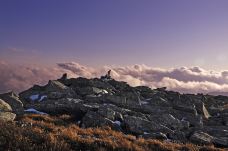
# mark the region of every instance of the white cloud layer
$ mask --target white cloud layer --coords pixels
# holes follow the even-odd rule
[[[110,68],[112,71],[112,76],[114,79],[128,82],[132,86],[144,85],[148,86],[152,88],[162,87],[166,87],[171,90],[187,93],[196,93],[221,92],[228,92],[228,71],[222,71],[218,72],[205,70],[199,67],[189,67],[191,68],[184,67],[169,69],[154,68],[144,65],[137,65],[121,67],[113,66],[106,66],[99,68],[93,68],[85,66],[75,62],[65,63],[59,63],[54,67],[48,67],[25,65],[19,65],[21,66],[6,63],[6,62],[0,60],[0,92],[12,90],[19,92],[24,90],[30,87],[35,84],[45,84],[48,80],[52,79],[56,79],[60,77],[63,73],[67,73],[71,77],[78,77],[80,76],[89,78],[98,77],[106,73]]]

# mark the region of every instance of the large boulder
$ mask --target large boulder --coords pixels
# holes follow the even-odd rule
[[[108,83],[112,86],[113,86],[116,91],[117,92],[121,92],[125,90],[130,88],[130,86],[125,82],[121,81],[117,81],[113,79],[111,80],[109,80]]]
[[[216,138],[216,136],[213,140],[213,144],[218,147],[227,148],[228,148],[228,137],[224,137]]]
[[[112,110],[112,109],[105,106],[103,106],[98,109],[98,114],[100,114],[102,116],[114,121],[115,119],[116,112]]]
[[[11,106],[7,103],[1,99],[0,100],[0,112],[11,112],[12,110]]]
[[[62,83],[58,81],[54,80],[50,81],[49,82],[44,88],[45,88],[44,93],[48,95],[46,96],[50,99],[54,99],[67,98],[65,97],[70,98],[78,98],[78,97],[74,91],[70,88],[66,86]]]
[[[61,98],[63,99],[58,99],[54,100],[48,99],[44,101],[32,103],[31,104],[27,104],[26,109],[28,108],[32,108],[46,113],[55,115],[56,114],[73,114],[79,116],[83,116],[85,108],[82,104],[83,101],[79,99],[67,98]]]
[[[124,123],[126,127],[126,130],[131,133],[136,134],[138,135],[143,134],[146,132],[147,133],[162,132],[166,134],[167,133],[173,133],[173,131],[168,128],[164,126],[159,124],[160,123],[153,122],[146,119],[140,118],[142,117],[131,116],[125,115],[124,118]]]
[[[227,127],[228,123],[228,97],[220,96],[215,96],[199,94],[181,94],[177,92],[167,91],[165,87],[154,89],[144,86],[133,87],[124,82],[115,80],[107,75],[100,78],[89,79],[80,77],[68,79],[66,73],[60,79],[49,81],[47,85],[43,86],[36,85],[20,94],[20,100],[15,93],[9,93],[4,95],[0,95],[0,111],[3,117],[9,121],[15,118],[11,112],[19,114],[18,110],[23,111],[22,101],[27,112],[35,112],[53,114],[73,114],[76,122],[80,123],[79,126],[86,127],[109,126],[116,130],[122,131],[126,134],[132,134],[146,138],[167,139],[171,139],[172,141],[185,143],[191,141],[198,144],[214,144],[218,146],[227,146],[228,131]]]
[[[228,115],[221,118],[223,119],[222,122],[225,126],[228,126]]]
[[[122,96],[111,95],[108,95],[104,96],[105,101],[108,103],[114,104],[118,106],[126,106],[127,102],[127,101],[126,97]]]
[[[19,98],[19,96],[13,92],[9,92],[9,93],[0,94],[0,99],[1,99],[7,103],[9,104],[12,109],[12,112],[19,115],[22,115],[24,112],[23,104]]]
[[[210,116],[211,118],[211,116],[208,111],[204,103],[207,99],[205,96],[201,95],[198,94],[198,95],[192,97],[192,101],[195,106],[196,109],[198,114],[202,115],[203,118],[208,119]]]
[[[156,132],[152,133],[144,132],[142,136],[143,138],[148,139],[153,139],[166,140],[168,139],[166,135],[166,134],[160,132]]]
[[[16,118],[16,114],[11,112],[0,112],[0,120],[7,122],[8,121],[12,121]]]
[[[187,123],[186,125],[184,121],[181,121],[173,116],[174,115],[168,114],[164,114],[160,115],[158,114],[156,115],[149,115],[148,117],[150,120],[151,121],[158,123],[167,127],[173,130],[180,130],[178,129],[188,128],[189,126]]]
[[[183,131],[175,130],[177,131],[173,131],[175,132],[170,134],[169,133],[168,138],[176,142],[183,143],[184,143],[188,142],[187,138],[188,134],[188,131]]]
[[[42,102],[49,99],[49,100],[53,99],[54,100],[65,98],[78,98],[78,97],[72,89],[66,86],[62,83],[56,80],[50,80],[47,85],[43,86],[38,86],[36,85],[29,89],[19,94],[21,99],[23,102],[26,108],[32,104],[39,102]]]
[[[213,137],[208,134],[201,131],[197,131],[195,132],[194,132],[192,136],[191,135],[190,140],[194,143],[201,145],[207,145],[212,144],[213,138]]]
[[[19,97],[21,101],[22,101],[24,106],[26,106],[27,102],[28,104],[32,101],[34,101],[40,99],[40,96],[43,96],[44,88],[43,86],[35,85],[33,87],[29,88],[30,89],[24,91],[20,93],[19,92]]]
[[[85,115],[82,120],[83,127],[92,127],[103,126],[107,126],[111,124],[111,121],[101,115],[96,112],[92,111],[88,111]]]
[[[153,95],[157,93],[156,92],[150,88],[145,86],[138,86],[134,88],[140,93],[141,97],[146,98],[151,98],[153,96],[155,96]]]
[[[93,82],[89,79],[81,77],[77,77],[79,78],[71,78],[66,80],[64,84],[69,87],[75,88],[76,87],[82,87],[93,86]]]
[[[16,115],[15,113],[12,113],[12,109],[10,105],[4,101],[0,99],[0,120],[5,121],[13,121],[15,119]]]
[[[204,126],[203,130],[212,136],[217,137],[227,137],[228,139],[228,127],[226,126]]]
[[[162,97],[158,94],[156,94],[152,96],[151,97],[146,99],[145,102],[146,103],[150,104],[152,106],[158,106],[169,107],[170,106],[170,102],[165,98]]]
[[[47,85],[44,86],[45,91],[48,92],[56,92],[57,91],[58,92],[67,91],[68,87],[63,84],[60,82],[56,80],[50,80]]]
[[[93,111],[88,111],[83,118],[81,122],[83,128],[84,127],[99,127],[97,126],[101,127],[108,126],[115,130],[122,131],[121,124],[122,124],[121,121],[116,121],[118,120],[114,121],[109,119],[101,115],[97,112]]]
[[[97,78],[91,79],[89,79],[80,77],[78,78],[73,78],[65,80],[64,84],[67,86],[76,90],[80,88],[91,87],[95,87],[100,89],[104,89],[108,91],[109,92],[115,91],[115,88],[113,86],[106,82],[102,80]]]
[[[202,128],[204,123],[203,124],[203,120],[202,115],[198,115],[197,113],[197,115],[189,112],[179,111],[181,110],[174,110],[176,109],[170,111],[173,116],[178,119],[181,120],[182,124],[185,123],[187,124],[188,122],[190,127],[195,127]]]
[[[77,91],[75,92],[81,96],[99,96],[105,94],[109,93],[108,92],[108,91],[104,89],[100,89],[96,87],[85,87],[81,88],[76,88],[73,90]]]
[[[190,104],[180,103],[175,103],[177,104],[173,104],[173,109],[178,110],[182,112],[185,112],[190,113],[196,115],[198,114],[194,104]]]

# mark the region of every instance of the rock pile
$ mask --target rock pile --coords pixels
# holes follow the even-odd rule
[[[60,114],[73,114],[75,117],[75,123],[77,123],[82,127],[94,127],[109,126],[117,131],[121,131],[126,134],[132,134],[138,137],[167,140],[177,142],[192,142],[198,144],[213,144],[219,147],[228,147],[228,97],[222,96],[217,96],[198,94],[181,94],[177,92],[169,91],[165,88],[151,89],[144,86],[132,87],[125,82],[117,81],[112,79],[109,72],[107,75],[100,78],[88,79],[80,77],[68,79],[65,73],[61,79],[49,81],[47,85],[43,86],[36,85],[29,89],[17,95],[13,93],[4,94],[0,95],[0,118],[2,118],[3,114],[7,114],[7,120],[13,120],[16,114],[18,115],[23,114],[23,111],[37,111],[34,113],[45,113],[53,115]]]

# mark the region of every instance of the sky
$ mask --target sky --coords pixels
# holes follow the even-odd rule
[[[145,67],[152,69],[159,68],[170,73],[174,70],[183,71],[182,69],[190,71],[196,67],[213,77],[218,75],[222,77],[222,73],[228,70],[228,0],[63,0],[1,0],[0,3],[0,63],[2,64],[1,71],[7,73],[4,81],[11,81],[11,85],[20,82],[21,78],[16,83],[15,80],[18,76],[15,72],[9,80],[7,71],[13,72],[16,67],[47,69],[50,65],[52,68],[61,68],[58,63],[76,64],[77,68],[83,66],[95,69],[96,68],[103,69],[107,67],[124,68],[134,68],[136,64]],[[175,80],[186,83],[182,77],[170,77]],[[190,77],[187,81],[194,82],[202,82],[195,78]],[[8,87],[6,83],[2,90],[15,89],[21,88]],[[215,83],[221,85],[227,82],[225,77],[222,82]],[[44,79],[50,78],[49,74],[45,74]],[[216,82],[207,79],[203,82]],[[24,74],[28,74],[26,69]],[[135,78],[133,74],[129,76]],[[182,88],[184,84],[179,84]],[[151,86],[159,86],[155,84]]]
[[[0,3],[0,42],[1,58],[6,60],[11,59],[14,55],[13,61],[20,62],[25,62],[27,58],[31,57],[34,62],[52,63],[64,61],[79,61],[85,64],[92,65],[117,64],[115,65],[145,64],[158,67],[167,67],[190,66],[199,65],[206,68],[221,69],[228,68],[228,27],[228,1],[224,0],[171,0],[103,0],[69,0],[65,1],[61,0],[2,0]]]

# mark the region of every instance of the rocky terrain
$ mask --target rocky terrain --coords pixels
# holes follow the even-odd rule
[[[120,132],[124,135],[129,135],[133,136],[137,139],[157,139],[166,142],[185,144],[190,143],[198,145],[212,145],[219,148],[224,149],[228,147],[228,97],[224,96],[217,96],[198,94],[181,94],[177,92],[169,91],[165,88],[151,89],[144,86],[132,87],[125,82],[115,80],[111,78],[110,73],[100,78],[88,79],[81,77],[68,79],[66,73],[59,79],[49,81],[47,85],[43,86],[35,85],[31,88],[22,92],[18,95],[12,92],[3,94],[0,94],[0,119],[5,122],[13,121],[18,125],[31,127],[31,123],[19,119],[29,114],[38,114],[44,116],[59,116],[67,114],[73,117],[72,122],[80,127],[84,129],[89,128],[99,128],[110,127],[112,130]]]

